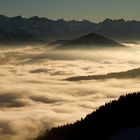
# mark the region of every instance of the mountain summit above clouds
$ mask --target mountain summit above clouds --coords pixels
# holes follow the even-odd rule
[[[39,42],[51,42],[56,40],[60,40],[76,38],[80,36],[82,36],[91,32],[93,32],[101,35],[106,36],[112,39],[124,41],[129,41],[140,40],[140,22],[134,20],[130,21],[126,21],[122,19],[115,20],[107,19],[102,22],[98,23],[94,23],[87,20],[79,21],[74,20],[68,21],[63,20],[65,19],[53,20],[47,18],[41,17],[36,16],[28,18],[24,18],[20,16],[14,17],[9,17],[2,15],[0,15],[0,42],[15,41],[20,42],[24,41]]]
[[[88,34],[74,39],[68,40],[60,40],[56,41],[53,43],[51,44],[59,46],[57,47],[59,48],[67,48],[67,46],[72,46],[69,48],[74,47],[72,48],[77,48],[77,46],[84,48],[91,47],[89,48],[100,47],[123,47],[123,45],[113,40],[100,35],[95,33],[90,33]]]

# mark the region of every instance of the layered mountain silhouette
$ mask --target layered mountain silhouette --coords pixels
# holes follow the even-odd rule
[[[44,134],[38,138],[36,139],[39,140],[139,140],[140,138],[140,94],[139,92],[137,93],[129,94],[125,96],[121,96],[117,101],[115,100],[102,106],[92,113],[86,116],[85,118],[78,121],[73,124],[69,124],[55,128],[49,131],[49,130]]]
[[[14,32],[8,32],[2,29],[0,29],[0,43],[4,44],[11,43],[11,42],[14,43],[22,43],[26,42],[24,43],[31,42],[43,42],[37,39],[31,34],[23,30],[19,29],[18,29]]]
[[[63,20],[65,19],[53,20],[46,18],[36,16],[28,18],[24,18],[20,16],[14,17],[9,17],[2,15],[0,15],[0,42],[5,41],[13,40],[16,41],[22,40],[23,41],[36,41],[51,42],[56,40],[60,40],[76,38],[80,36],[82,36],[91,32],[93,32],[101,35],[106,36],[112,39],[124,41],[129,40],[129,41],[140,40],[140,22],[132,20],[133,21],[126,21],[122,19],[115,20],[107,19],[102,22],[98,23],[94,23],[87,20],[79,21],[74,20],[68,21]]]
[[[111,79],[115,78],[116,79],[121,79],[136,78],[140,78],[140,68],[135,68],[137,69],[134,69],[122,72],[117,72],[105,74],[99,75],[93,75],[85,76],[71,77],[64,80],[70,81],[74,81],[87,80],[100,80]]]
[[[52,44],[52,45],[56,45],[60,47],[58,48],[67,48],[67,46],[70,46],[76,48],[76,46],[80,46],[81,48],[81,46],[86,47],[88,46],[89,48],[89,46],[94,47],[101,47],[99,46],[106,47],[121,47],[125,46],[113,40],[100,35],[95,33],[90,33],[88,34],[74,39],[68,40],[60,40],[56,41],[53,43]]]

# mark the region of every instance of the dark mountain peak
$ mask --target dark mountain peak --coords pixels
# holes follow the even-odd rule
[[[109,23],[122,23],[126,22],[123,18],[119,19],[115,19],[113,20],[108,18],[106,19],[101,23],[111,24]]]
[[[82,22],[87,24],[92,23],[92,24],[94,23],[88,20],[84,19],[83,18]]]
[[[113,20],[108,18],[107,18],[101,23],[109,23],[113,22]]]
[[[116,19],[112,21],[116,22],[126,22],[122,17],[121,19]]]
[[[31,22],[35,22],[38,23],[36,22],[40,23],[40,27],[42,23],[45,24],[43,23],[47,24],[49,20],[50,21],[53,21],[49,19],[44,17],[34,16],[32,17],[31,17],[27,20]]]
[[[62,18],[61,18],[56,21],[60,22],[64,22],[66,21]]]
[[[81,38],[93,38],[100,37],[104,37],[96,33],[89,33],[85,35]]]
[[[85,19],[83,19],[82,22],[91,22],[89,20]]]
[[[99,46],[106,47],[111,47],[120,46],[124,46],[120,44],[115,41],[100,35],[95,33],[89,33],[85,35],[78,38],[77,38],[70,40],[63,40],[59,41],[61,40],[56,41],[56,44],[62,47],[63,48],[65,48],[65,46],[82,46],[86,47],[84,46],[99,47]],[[55,42],[52,44],[55,45]]]
[[[32,16],[34,17],[30,17],[29,20],[37,20],[41,18],[38,16]]]
[[[78,38],[77,40],[83,40],[83,42],[86,41],[91,41],[91,44],[92,42],[96,44],[97,43],[102,43],[102,41],[108,40],[110,39],[106,38],[105,37],[100,35],[96,33],[89,33],[83,36]]]
[[[14,16],[16,17],[11,17],[12,20],[23,20],[23,17],[21,16]]]

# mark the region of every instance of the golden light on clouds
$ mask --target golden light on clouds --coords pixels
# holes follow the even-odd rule
[[[63,80],[63,79],[75,76],[91,75],[98,74],[104,74],[112,72],[117,72],[124,71],[138,67],[140,67],[140,45],[130,44],[126,49],[112,50],[107,49],[107,50],[69,50],[62,51],[49,49],[45,46],[26,46],[18,48],[4,47],[0,47],[0,119],[0,139],[17,140],[21,139],[25,140],[29,138],[33,138],[40,134],[45,129],[54,126],[76,121],[77,120],[91,112],[104,103],[117,98],[121,95],[134,91],[138,91],[140,86],[139,79],[119,79],[97,80],[71,82]]]

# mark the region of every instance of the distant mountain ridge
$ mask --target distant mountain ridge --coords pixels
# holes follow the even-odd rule
[[[57,45],[59,49],[60,48],[64,48],[62,49],[71,48],[76,48],[80,47],[81,48],[85,48],[89,47],[87,48],[91,47],[89,48],[102,47],[123,47],[125,46],[113,40],[100,35],[95,33],[91,33],[87,34],[83,36],[73,39],[69,40],[58,40],[51,44],[53,45]],[[71,47],[66,47],[69,46]]]
[[[11,40],[18,41],[23,40],[28,41],[32,40],[33,41],[39,41],[48,42],[63,39],[70,39],[74,38],[93,32],[101,35],[106,36],[112,39],[120,40],[124,41],[127,40],[131,41],[136,40],[140,40],[140,21],[136,21],[134,20],[130,21],[126,21],[122,19],[115,20],[107,19],[102,22],[98,23],[94,23],[87,20],[79,21],[74,20],[68,21],[63,20],[65,19],[53,20],[47,18],[41,17],[36,16],[28,18],[24,18],[20,16],[14,17],[9,17],[2,15],[0,15],[0,41],[7,41]],[[23,31],[25,36],[26,34],[28,38],[24,37],[22,37],[22,33]],[[11,39],[13,35],[14,34],[18,35],[13,39]],[[21,36],[20,40],[17,36]]]

